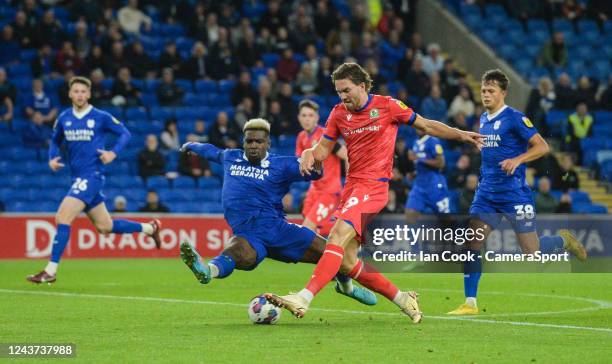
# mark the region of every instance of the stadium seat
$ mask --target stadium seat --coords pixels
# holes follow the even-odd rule
[[[173,180],[172,179],[172,184],[173,188],[180,189],[188,188],[189,189],[196,188],[196,181],[193,177],[185,176],[180,176]]]
[[[148,115],[146,109],[143,107],[131,107],[126,109],[125,114],[125,118],[129,120],[136,119],[148,119]]]
[[[571,22],[565,19],[559,18],[555,18],[552,23],[552,27],[553,31],[558,32],[558,31],[565,32],[573,32],[574,30],[572,25]]]
[[[180,79],[176,79],[175,82],[179,87],[183,89],[184,92],[193,92],[194,90],[192,81],[188,79],[184,79],[178,78]]]
[[[280,58],[280,56],[276,53],[266,53],[262,55],[262,59],[264,63],[265,67],[271,68],[275,68]]]
[[[169,188],[170,186],[167,178],[163,176],[151,176],[146,179],[145,183],[147,187],[147,188],[152,189],[165,188]]]
[[[170,118],[174,118],[175,117],[174,112],[174,108],[169,107],[165,107],[155,106],[156,107],[151,107],[150,112],[151,119],[164,121]]]
[[[218,178],[210,177],[200,177],[197,181],[198,186],[203,189],[217,189],[221,188],[221,183]],[[212,166],[213,165],[219,165],[215,163],[210,165]]]
[[[232,91],[235,87],[236,83],[236,81],[231,79],[226,79],[228,80],[220,80],[218,84],[219,89],[220,93],[228,93]]]
[[[217,83],[213,81],[209,80],[199,80],[195,81],[195,91],[198,93],[216,93],[218,89],[217,87]]]

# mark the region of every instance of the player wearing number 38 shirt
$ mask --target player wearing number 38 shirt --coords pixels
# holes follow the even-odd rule
[[[64,145],[72,179],[72,185],[60,205],[55,217],[57,229],[53,242],[50,260],[45,269],[38,273],[27,277],[28,281],[35,283],[52,283],[56,281],[56,271],[63,252],[69,241],[72,222],[83,210],[100,233],[129,233],[142,232],[152,237],[157,248],[161,247],[159,232],[161,225],[158,219],[147,223],[140,223],[122,219],[112,219],[104,204],[105,198],[102,192],[105,180],[104,165],[112,162],[129,141],[131,135],[122,123],[106,112],[98,109],[89,104],[91,93],[91,81],[83,77],[73,77],[69,82],[69,97],[72,103],[72,108],[63,111],[56,120],[49,150],[49,166],[54,172],[64,167],[63,159],[60,155],[60,147]],[[105,150],[105,137],[110,133],[117,135],[118,139],[112,150]]]
[[[481,86],[481,98],[486,111],[480,118],[480,133],[485,136],[485,142],[481,149],[482,160],[479,185],[470,209],[470,227],[474,229],[483,229],[484,233],[479,236],[480,240],[468,241],[467,248],[477,258],[464,262],[464,290],[466,302],[448,314],[455,315],[477,314],[476,294],[482,271],[480,252],[491,230],[497,228],[503,216],[510,222],[516,234],[523,253],[531,254],[538,250],[544,253],[554,253],[566,250],[575,255],[581,260],[586,260],[586,250],[567,229],[559,231],[559,235],[538,237],[536,229],[534,204],[532,192],[525,180],[525,163],[538,159],[549,152],[549,147],[528,118],[521,112],[506,105],[504,101],[508,87],[508,78],[499,70],[490,70],[483,75]]]

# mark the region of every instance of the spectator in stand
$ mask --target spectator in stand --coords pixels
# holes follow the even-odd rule
[[[157,92],[157,96],[160,106],[181,106],[183,102],[184,90],[175,83],[173,70],[170,68],[165,68],[162,72],[162,83],[158,87]]]
[[[165,165],[165,160],[163,156],[159,151],[158,146],[159,146],[157,136],[150,134],[146,136],[145,148],[141,150],[138,156],[139,166],[139,175],[144,178],[157,175],[164,175]]]
[[[272,99],[272,88],[270,82],[266,76],[260,76],[258,84],[258,95],[259,101],[258,105],[255,105],[255,109],[258,111],[257,114],[259,117],[264,118],[268,113],[270,103]]]
[[[4,122],[8,122],[12,121],[14,110],[13,102],[12,101],[10,97],[6,94],[0,94],[0,121]]]
[[[122,195],[119,195],[114,198],[113,205],[113,212],[116,213],[123,213],[128,212],[127,209],[127,202],[126,198]]]
[[[127,5],[118,10],[117,17],[122,30],[127,33],[133,35],[140,35],[141,26],[147,33],[151,31],[152,22],[151,18],[142,12],[138,7],[138,0],[128,0]]]
[[[319,67],[317,74],[318,85],[319,85],[318,93],[325,95],[332,95],[336,93],[333,84],[329,78],[333,71],[332,64],[330,58],[326,56],[322,56],[320,60]]]
[[[14,32],[12,26],[7,24],[2,27],[2,37],[0,40],[0,64],[7,64],[12,63],[18,60],[20,44],[15,38]]]
[[[207,44],[209,47],[218,42],[219,38],[219,34],[222,28],[219,26],[218,21],[217,15],[213,12],[208,14],[206,22],[206,32]]]
[[[145,53],[143,45],[140,41],[134,41],[128,49],[127,56],[130,62],[130,69],[134,77],[142,79],[142,78],[146,78],[151,79],[155,78],[157,74],[157,64]]]
[[[236,85],[232,91],[231,100],[233,105],[237,105],[246,97],[248,97],[256,103],[258,103],[258,96],[256,91],[251,84],[251,76],[249,72],[244,71],[240,73],[239,79]]]
[[[123,43],[117,41],[112,44],[110,57],[109,55],[106,65],[107,69],[103,70],[108,74],[117,74],[120,68],[125,67],[130,68],[132,65],[130,60],[125,55]],[[131,69],[130,74],[131,76]]]
[[[160,71],[165,68],[171,68],[175,72],[180,70],[182,66],[183,61],[178,53],[176,45],[173,41],[169,41],[165,43],[164,49],[160,56],[158,64]],[[192,55],[195,48],[204,45],[197,41],[192,48]]]
[[[571,196],[567,193],[563,193],[560,199],[559,204],[555,212],[556,213],[561,213],[568,214],[572,212],[572,201]]]
[[[581,140],[592,135],[592,126],[594,122],[594,118],[588,111],[588,105],[584,102],[579,102],[576,107],[576,111],[568,116],[568,131],[565,140],[565,150],[568,151],[575,152],[577,156],[577,160],[582,164],[582,155]]]
[[[445,100],[441,96],[440,86],[434,85],[432,88],[430,96],[426,97],[422,102],[421,107],[421,112],[423,116],[430,119],[437,120],[442,122],[447,123],[447,105]]]
[[[586,7],[585,3],[579,3],[575,0],[565,0],[561,8],[563,16],[567,19],[573,21],[579,19],[582,15]]]
[[[58,48],[65,37],[62,27],[59,21],[55,18],[53,10],[48,10],[44,12],[41,22],[37,26],[36,32],[37,38],[37,45],[50,44],[54,48]]]
[[[253,101],[250,97],[245,97],[240,104],[236,107],[235,112],[234,121],[235,119],[235,124],[239,130],[242,130],[247,121],[253,118],[257,115],[254,109]]]
[[[466,176],[465,186],[460,190],[459,199],[459,212],[462,214],[467,214],[473,201],[478,184],[478,176],[475,174],[470,174]]]
[[[280,101],[276,100],[271,101],[269,110],[267,116],[264,118],[270,123],[271,127],[271,134],[277,137],[283,134],[288,134],[288,130],[289,122],[286,121],[282,113]]]
[[[43,87],[43,83],[41,79],[34,79],[32,82],[32,92],[26,105],[25,110],[26,116],[31,120],[40,118],[42,123],[48,124],[50,127],[53,123],[58,113],[58,110],[54,102],[50,96],[46,94]]]
[[[14,104],[16,100],[17,91],[15,86],[7,79],[7,75],[6,70],[2,67],[0,67],[0,100],[4,100],[5,97],[8,97],[12,102]]]
[[[568,74],[564,72],[561,72],[558,77],[557,83],[555,86],[555,93],[556,97],[555,108],[558,109],[567,110],[572,109],[575,105],[576,99],[576,95],[574,90],[572,86],[571,80]]]
[[[406,184],[405,179],[405,174],[401,172],[401,171],[398,167],[394,167],[392,171],[392,177],[389,182],[389,186],[390,190],[394,190],[396,195],[396,201],[403,207],[405,204],[409,191]],[[407,159],[407,152],[405,152],[406,157]],[[414,166],[411,164],[412,168]]]
[[[404,211],[403,205],[398,203],[397,199],[397,195],[394,189],[389,189],[388,194],[388,199],[387,203],[384,208],[383,207],[382,213],[403,213]]]
[[[281,2],[278,0],[272,0],[268,2],[268,6],[266,11],[261,18],[260,23],[259,22],[260,27],[269,29],[272,33],[276,33],[279,28],[287,26],[287,17],[281,10]]]
[[[297,23],[295,28],[290,28],[290,41],[292,49],[301,50],[305,49],[309,44],[313,44],[317,42],[317,36],[313,28],[313,25],[310,17],[306,15],[300,15],[297,19]]]
[[[557,210],[559,203],[551,193],[551,184],[550,180],[546,177],[541,177],[538,182],[538,191],[535,198],[536,211],[539,213],[553,213]]]
[[[219,112],[217,115],[217,119],[209,134],[210,143],[220,148],[236,148],[238,145],[239,136],[234,127],[230,122],[229,118],[226,112]]]
[[[528,162],[527,169],[533,169],[533,175],[537,178],[548,177],[552,185],[552,189],[557,190],[561,190],[563,181],[562,180],[561,168],[557,159],[554,153],[554,147],[550,144],[550,152],[544,156],[529,163]]]
[[[553,84],[549,77],[541,77],[538,83],[538,88],[532,89],[528,101],[525,114],[533,122],[536,127],[543,135],[547,134],[545,129],[546,127],[545,118],[547,113],[554,105],[556,97],[553,86]]]
[[[104,79],[104,74],[102,70],[98,68],[93,70],[90,75],[91,83],[91,103],[97,107],[102,108],[107,107],[112,105],[111,102],[112,94],[110,90],[104,87],[102,82]]]
[[[195,6],[191,15],[190,13],[190,19],[187,25],[188,31],[190,36],[203,43],[207,43],[206,15],[206,10],[204,4],[198,1]]]
[[[245,31],[244,38],[240,42],[237,51],[237,58],[239,66],[245,68],[251,68],[255,66],[261,59],[261,55],[258,47],[255,41],[255,34],[252,29],[248,29]]]
[[[30,66],[33,77],[40,78],[45,75],[56,78],[57,74],[54,70],[54,61],[52,53],[51,45],[42,45],[37,51],[36,55],[30,62]]]
[[[474,103],[470,97],[469,90],[465,87],[461,87],[459,93],[453,100],[450,105],[448,112],[448,117],[453,118],[460,112],[464,114],[467,118],[471,117],[474,113],[475,107]]]
[[[411,37],[410,45],[409,47],[413,52],[413,56],[416,58],[420,58],[426,55],[426,50],[424,45],[422,39],[421,35],[417,32],[414,32]]]
[[[350,22],[346,18],[342,18],[337,29],[335,28],[330,31],[326,39],[326,49],[328,54],[332,53],[334,48],[337,44],[341,45],[343,50],[350,54],[353,49],[358,49],[357,45],[359,42],[357,35],[350,30]]]
[[[188,140],[200,143],[208,143],[209,141],[209,137],[206,132],[206,125],[204,121],[205,120],[199,119],[195,121],[194,129],[191,133],[186,136]]]
[[[326,39],[330,32],[336,25],[338,22],[338,17],[337,13],[334,8],[329,6],[328,1],[324,0],[317,1],[316,9],[314,15],[314,28],[320,38]]]
[[[90,54],[86,59],[84,63],[83,67],[86,71],[90,72],[96,69],[99,69],[103,71],[110,69],[106,56],[103,52],[102,48],[98,45],[94,45],[91,50]]]
[[[206,53],[206,48],[202,42],[198,41],[192,46],[191,53],[191,57],[182,64],[181,71],[182,77],[194,80],[210,79],[210,73],[214,70],[210,59]]]
[[[206,158],[204,158],[195,153],[187,152],[181,152],[179,160],[178,170],[180,174],[197,178],[204,176],[205,177],[209,177],[212,175],[209,164]],[[199,138],[192,134],[187,137],[187,142],[198,142]]]
[[[372,59],[378,63],[380,62],[380,50],[376,45],[374,35],[370,32],[365,32],[362,36],[362,43],[355,52],[356,59],[359,64],[364,64],[368,59]]]
[[[69,40],[62,43],[62,49],[56,54],[54,68],[58,73],[63,74],[68,70],[71,70],[78,74],[82,66],[82,61],[76,53],[72,44]]]
[[[599,106],[603,109],[610,111],[612,111],[612,74],[611,74],[608,79],[608,83],[606,88],[603,91],[600,96],[599,102]]]
[[[440,46],[436,43],[430,43],[427,48],[428,53],[423,59],[423,70],[430,76],[435,72],[441,72],[444,67],[444,57],[440,55]]]
[[[14,21],[12,24],[14,34],[14,38],[19,44],[21,48],[31,48],[35,47],[36,40],[35,37],[35,31],[33,27],[28,23],[27,17],[25,12],[21,10],[16,12]]]
[[[444,61],[444,66],[440,74],[440,81],[441,89],[443,97],[447,102],[451,102],[455,95],[457,95],[459,91],[459,84],[460,72],[455,69],[454,60],[449,58]]]
[[[63,76],[63,82],[59,86],[57,92],[59,99],[60,105],[62,108],[71,106],[71,101],[69,97],[70,81],[75,75],[74,71],[68,69]]]
[[[92,41],[88,34],[88,30],[87,23],[81,20],[76,23],[75,30],[75,34],[72,40],[75,49],[78,57],[82,59],[86,58],[90,52],[93,45]]]
[[[411,165],[412,163],[408,156],[409,149],[406,148],[406,140],[402,138],[397,138],[395,145],[394,158],[394,163],[400,174],[404,175],[413,169]]]
[[[421,99],[425,97],[430,93],[431,83],[429,78],[427,74],[423,71],[422,64],[422,60],[419,58],[415,58],[413,62],[412,69],[408,72],[404,72],[404,77],[403,81],[406,89],[411,96],[415,96]]]
[[[301,69],[297,77],[296,84],[299,91],[302,95],[310,95],[314,94],[318,87],[318,81],[316,76],[313,72],[311,65],[307,62],[304,62],[301,67]]]
[[[82,0],[80,1],[75,1],[71,2],[68,8],[71,14],[71,19],[74,20],[84,18],[85,21],[89,23],[93,23],[97,21],[103,12],[102,6],[95,0]]]
[[[293,51],[289,48],[283,51],[281,59],[278,62],[276,69],[279,80],[287,82],[293,82],[295,79],[299,71],[300,67],[299,63],[293,58]]]
[[[387,84],[387,80],[380,72],[379,67],[376,61],[372,59],[366,61],[365,67],[372,80],[372,88],[371,92],[377,94],[385,95],[389,93],[381,92],[381,87]]]
[[[213,58],[214,70],[212,74],[213,78],[217,80],[226,79],[235,79],[240,72],[240,67],[236,60],[236,58],[233,54],[232,49],[228,44],[224,44],[217,47],[217,51],[213,52],[214,56]]]
[[[395,67],[398,61],[404,57],[406,47],[401,41],[399,32],[394,29],[389,32],[389,36],[387,41],[383,41],[381,45],[381,58],[383,61],[383,66],[389,66]]]
[[[454,189],[464,187],[467,176],[472,173],[470,166],[470,157],[466,154],[462,154],[457,161],[455,165],[451,171],[448,177],[448,184],[450,189]]]
[[[551,40],[545,44],[541,52],[539,59],[539,63],[543,66],[548,68],[551,72],[558,68],[567,66],[568,57],[568,53],[565,44],[564,40],[564,36],[562,32],[555,32],[553,35]]]
[[[179,133],[177,128],[177,124],[176,120],[171,118],[165,121],[164,129],[160,135],[161,144],[161,148],[164,150],[174,151],[179,149],[180,145],[180,138]]]
[[[262,28],[259,34],[256,38],[255,41],[259,51],[261,54],[274,52],[276,48],[276,40],[267,28]]]
[[[561,158],[561,162],[560,164],[562,176],[562,181],[561,190],[565,192],[571,191],[578,190],[580,185],[579,178],[574,168],[574,160],[570,154],[564,154]]]
[[[162,213],[166,213],[170,212],[169,208],[167,207],[159,201],[159,197],[156,191],[152,190],[148,190],[146,197],[146,201],[145,205],[140,208],[138,212]]]
[[[100,35],[101,39],[100,39],[99,43],[102,49],[106,53],[111,53],[113,45],[117,42],[121,43],[126,42],[121,31],[119,24],[115,21],[111,21],[108,25],[107,30]]]
[[[129,107],[138,106],[140,103],[140,90],[133,85],[129,68],[124,66],[119,69],[117,73],[117,77],[114,82],[112,89],[112,97],[113,95],[112,103],[116,106],[125,106]]]
[[[582,102],[586,103],[586,104],[589,109],[593,109],[597,107],[597,103],[595,97],[596,89],[592,85],[590,80],[587,76],[583,76],[579,79],[575,94],[577,102]]]
[[[298,111],[297,106],[293,99],[293,89],[290,83],[283,83],[280,88],[280,92],[277,98],[280,104],[281,108],[281,112],[283,116],[283,120],[287,123],[283,128],[292,135],[298,134],[301,129],[297,121],[297,117]]]
[[[23,142],[25,147],[34,148],[47,148],[51,137],[51,128],[47,125],[44,124],[43,118],[41,112],[35,112],[31,118],[30,117],[31,121],[28,126],[23,132]]]

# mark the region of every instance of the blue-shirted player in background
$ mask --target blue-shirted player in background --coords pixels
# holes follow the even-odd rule
[[[506,105],[504,100],[507,93],[509,81],[505,74],[496,69],[487,71],[482,77],[481,88],[481,98],[486,111],[480,118],[480,133],[486,136],[485,143],[481,150],[482,160],[479,185],[470,209],[470,227],[474,229],[484,229],[484,239],[469,242],[467,248],[476,256],[476,260],[464,262],[464,290],[466,302],[448,314],[455,315],[478,314],[476,298],[478,285],[482,270],[481,261],[478,256],[491,230],[496,228],[503,217],[509,220],[517,236],[519,244],[523,252],[529,254],[539,250],[543,253],[560,252],[564,249],[584,261],[587,256],[584,246],[567,230],[559,230],[559,235],[538,237],[536,231],[535,208],[532,192],[525,180],[525,163],[538,159],[550,151],[546,142],[523,113]]]
[[[413,181],[412,188],[406,202],[406,216],[408,223],[414,223],[420,213],[424,213],[445,214],[450,213],[450,201],[446,179],[442,172],[445,166],[444,151],[439,139],[432,136],[426,135],[417,129],[417,134],[420,138],[416,140],[409,154],[410,159],[415,163],[416,176]]]
[[[244,126],[244,150],[236,149],[220,149],[210,144],[190,143],[184,144],[181,150],[196,153],[210,161],[222,164],[224,171],[222,198],[225,218],[234,232],[228,246],[221,254],[205,264],[194,247],[187,243],[181,243],[181,258],[192,271],[200,283],[207,284],[214,278],[224,278],[230,275],[234,269],[245,270],[252,270],[267,257],[280,261],[294,263],[317,263],[324,251],[326,242],[323,238],[308,228],[288,222],[283,211],[282,198],[288,191],[292,182],[316,180],[321,177],[321,170],[311,175],[301,176],[299,160],[296,156],[278,156],[267,154],[270,147],[270,125],[265,119],[251,119]],[[343,276],[338,279],[336,290],[340,293],[355,299],[364,304],[373,305],[377,300],[375,295],[366,289],[352,285],[351,280]],[[346,274],[352,267],[343,267]]]
[[[56,213],[57,232],[53,242],[51,257],[45,269],[38,273],[27,277],[28,281],[35,283],[52,283],[56,281],[56,273],[59,261],[70,237],[70,224],[84,210],[99,233],[126,233],[143,232],[152,237],[158,249],[160,245],[159,232],[161,225],[158,219],[147,223],[141,223],[120,219],[112,219],[104,204],[105,198],[102,192],[105,179],[103,166],[112,162],[129,141],[130,134],[123,124],[108,113],[98,109],[89,104],[91,84],[89,79],[82,77],[73,77],[69,83],[69,97],[72,103],[72,108],[63,111],[56,120],[49,150],[49,166],[54,172],[64,167],[60,153],[60,146],[65,146],[72,179],[72,185]],[[119,135],[113,150],[105,150],[105,136],[109,133]]]

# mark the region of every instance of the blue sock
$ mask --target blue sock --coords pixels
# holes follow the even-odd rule
[[[336,278],[337,281],[341,283],[346,283],[352,279],[350,277],[340,273],[338,273],[335,278]]]
[[[70,236],[70,232],[71,228],[70,225],[64,224],[57,224],[57,232],[53,243],[51,257],[50,261],[58,264],[69,240]]]
[[[230,275],[233,271],[236,265],[235,261],[232,257],[227,255],[222,254],[210,260],[209,264],[213,264],[218,267],[219,273],[218,278],[224,278]]]
[[[478,284],[482,273],[482,261],[478,256],[480,253],[480,251],[474,250],[467,250],[466,253],[473,253],[475,257],[475,261],[468,261],[464,262],[464,289],[465,297],[476,297],[477,295]]]
[[[540,245],[540,251],[547,254],[554,253],[559,253],[563,251],[563,247],[564,243],[563,238],[557,235],[552,236],[543,236],[539,237]]]
[[[142,227],[141,223],[135,222],[129,220],[120,219],[113,220],[112,233],[129,233],[140,232],[142,231]]]

